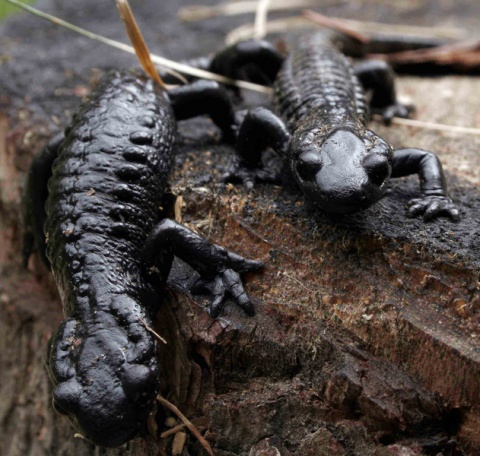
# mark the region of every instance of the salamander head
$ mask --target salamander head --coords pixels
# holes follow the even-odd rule
[[[52,341],[49,354],[51,373],[56,384],[53,394],[53,404],[56,410],[68,416],[85,439],[103,447],[117,447],[145,431],[147,419],[153,405],[157,390],[157,369],[154,354],[155,344],[143,326],[134,324],[128,325],[128,338],[124,329],[120,328],[112,315],[106,314],[100,318],[97,311],[98,320],[103,321],[90,324],[89,332],[81,332],[79,324],[72,319],[67,320],[59,329]]]
[[[367,129],[361,137],[347,129],[337,129],[325,138],[319,134],[317,130],[310,130],[301,132],[293,136],[290,146],[291,168],[295,179],[307,197],[324,210],[331,213],[352,213],[367,208],[379,199],[384,191],[386,183],[391,174],[393,153],[391,147],[382,139]]]

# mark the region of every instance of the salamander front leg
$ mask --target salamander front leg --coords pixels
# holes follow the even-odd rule
[[[268,147],[272,147],[274,151],[283,157],[286,156],[290,135],[281,119],[267,109],[261,107],[249,110],[242,123],[239,130],[236,147],[236,154],[233,158],[227,173],[223,178],[228,181],[239,181],[243,183],[248,191],[252,189],[256,181],[271,182],[276,182],[280,179],[276,174],[262,166],[262,152]]]
[[[418,173],[420,180],[421,197],[410,200],[409,204],[408,215],[412,217],[422,214],[424,221],[428,221],[440,216],[449,216],[454,222],[459,220],[459,211],[447,194],[447,187],[441,164],[437,156],[432,152],[411,148],[394,150],[392,173],[392,178],[399,177]]]
[[[164,254],[177,256],[200,273],[200,279],[193,287],[192,292],[208,291],[212,296],[212,301],[210,307],[211,316],[217,316],[222,309],[227,298],[231,297],[248,315],[254,315],[254,307],[244,289],[240,276],[242,272],[258,272],[264,267],[261,261],[249,260],[230,252],[224,248],[212,243],[183,226],[169,219],[163,219],[152,231],[147,240],[142,253],[142,260],[149,272],[156,263],[156,259]]]
[[[216,82],[204,80],[200,80],[187,85],[177,87],[168,91],[174,113],[177,120],[182,120],[192,118],[204,114],[209,115],[212,121],[221,129],[224,141],[235,142],[237,127],[235,115],[232,103],[225,89]]]
[[[414,110],[414,107],[410,105],[405,105],[398,102],[396,96],[394,77],[395,77],[393,70],[386,62],[379,60],[366,60],[356,64],[354,68],[356,74],[364,88],[372,91],[372,96],[370,104],[373,112],[381,114],[386,125],[389,124],[394,117],[408,118]]]

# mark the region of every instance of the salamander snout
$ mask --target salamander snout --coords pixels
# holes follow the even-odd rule
[[[80,433],[85,439],[103,447],[117,447],[145,431],[145,424],[155,399],[158,387],[157,378],[158,374],[156,362],[147,358],[150,353],[148,340],[151,335],[141,326],[136,323],[136,319],[125,329],[118,325],[118,321],[113,314],[96,312],[96,320],[90,321],[90,332],[80,331],[74,317],[69,318],[60,327],[51,341],[49,355],[51,375],[56,384],[53,394],[53,405],[57,411],[68,416]],[[123,299],[123,304],[127,304],[129,300]]]
[[[367,130],[362,136],[349,130],[340,129],[333,132],[327,137],[321,137],[316,138],[312,131],[302,133],[299,138],[293,139],[292,144],[296,149],[291,152],[291,156],[296,157],[291,161],[292,171],[295,179],[307,197],[327,212],[344,214],[356,212],[367,208],[381,197],[391,172],[392,153],[389,145],[379,137]]]
[[[81,385],[75,377],[61,383],[54,389],[53,402],[56,411],[68,415],[84,438],[102,447],[116,447],[136,436],[143,428],[146,419],[151,408],[152,398],[150,393],[155,391],[155,376],[152,370],[145,366],[135,365],[129,367],[120,377],[120,384],[113,386],[102,385],[106,387],[94,389]],[[98,379],[99,372],[96,372],[97,378],[91,381],[98,383],[97,387],[102,383],[102,379]]]

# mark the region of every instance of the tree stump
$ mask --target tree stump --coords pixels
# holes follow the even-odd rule
[[[221,175],[228,165],[233,149],[221,143],[217,129],[204,118],[179,123],[178,151],[171,181],[173,192],[183,199],[182,214],[184,224],[247,258],[262,259],[267,264],[264,273],[246,277],[248,291],[256,303],[256,317],[249,317],[230,304],[219,319],[212,319],[205,310],[206,301],[185,292],[196,273],[178,260],[170,276],[167,302],[158,313],[155,328],[169,343],[159,346],[162,394],[179,407],[212,446],[216,455],[462,455],[480,452],[480,205],[479,138],[373,124],[372,128],[397,147],[415,146],[436,151],[444,163],[452,197],[461,209],[462,220],[457,224],[441,219],[431,223],[406,218],[404,204],[419,191],[416,177],[392,181],[388,195],[364,213],[341,217],[325,216],[309,205],[286,175],[283,186],[260,185],[248,195],[241,187],[221,184]],[[117,449],[101,450],[74,436],[74,428],[51,408],[51,388],[45,366],[46,342],[63,317],[61,307],[51,276],[37,258],[32,260],[27,271],[21,267],[21,194],[29,161],[52,134],[61,129],[104,68],[136,66],[135,59],[26,15],[8,19],[0,33],[2,74],[0,128],[0,437],[6,455],[83,454],[130,455],[171,454],[174,437],[160,438],[160,432],[179,423],[160,403],[149,424],[149,434]],[[145,1],[133,7],[153,52],[179,59],[215,51],[224,33],[238,23],[238,18],[216,18],[200,24],[181,24],[174,19],[178,3]],[[434,79],[402,78],[399,82],[400,92],[409,94],[418,106],[418,116],[425,120],[461,124],[475,121],[480,81],[473,78],[447,77]],[[77,6],[40,1],[39,7],[94,31],[125,41],[123,27],[113,6],[87,0]],[[207,454],[191,434],[179,455]],[[380,13],[372,6],[361,11],[367,20]],[[329,15],[349,14],[340,7],[329,7]],[[269,103],[249,94],[245,104]]]

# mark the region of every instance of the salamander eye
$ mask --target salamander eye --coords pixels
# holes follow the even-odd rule
[[[301,153],[296,163],[296,170],[299,176],[303,180],[312,180],[318,172],[321,169],[322,165],[319,154],[312,152]]]
[[[391,171],[391,167],[387,157],[383,155],[378,154],[374,154],[366,157],[364,161],[363,160],[363,165],[367,174],[373,183],[379,187],[381,186],[390,175]]]

